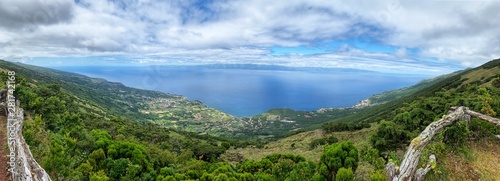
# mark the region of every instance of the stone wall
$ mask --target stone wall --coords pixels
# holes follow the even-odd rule
[[[49,181],[51,180],[49,176],[45,171],[36,161],[32,155],[30,151],[29,147],[26,143],[23,137],[22,131],[24,118],[24,113],[22,108],[18,108],[16,107],[15,111],[7,113],[7,122],[8,142],[9,150],[14,150],[15,156],[15,162],[11,163],[9,170],[12,175],[12,180],[17,181]],[[1,109],[4,109],[3,105]],[[12,158],[12,152],[11,155]]]

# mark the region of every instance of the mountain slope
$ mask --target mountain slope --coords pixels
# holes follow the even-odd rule
[[[57,86],[74,95],[74,99],[81,103],[83,107],[87,107],[93,114],[99,114],[106,113],[114,116],[130,118],[138,122],[151,122],[168,128],[172,128],[184,131],[190,131],[198,133],[208,133],[212,135],[218,135],[231,136],[231,124],[236,124],[236,119],[232,116],[212,108],[207,107],[198,101],[192,101],[188,100],[184,97],[160,92],[143,90],[127,87],[120,83],[109,82],[103,79],[91,78],[82,75],[55,70],[17,63],[16,64],[0,61],[0,67],[14,71],[19,75],[23,77],[34,86],[38,84],[47,84],[56,83]],[[28,107],[31,104],[26,103]]]
[[[324,147],[308,148],[313,142],[334,136],[339,140],[351,140],[360,150],[361,163],[355,174],[357,179],[366,180],[376,172],[384,173],[384,163],[390,160],[399,163],[403,157],[404,151],[412,139],[424,129],[429,123],[439,119],[446,114],[451,106],[466,106],[481,113],[498,117],[500,109],[500,59],[496,59],[476,68],[460,71],[444,77],[408,96],[401,97],[386,103],[363,109],[356,113],[336,119],[336,121],[355,122],[372,122],[373,126],[357,131],[330,132],[317,130],[302,133],[268,143],[258,152],[266,154],[255,154],[258,149],[254,148],[246,148],[227,151],[233,155],[240,154],[249,159],[259,159],[267,154],[278,152],[295,153],[313,160],[318,160]],[[500,140],[493,135],[500,134],[500,127],[473,118],[469,123],[462,121],[445,129],[426,147],[420,161],[422,167],[426,163],[429,154],[436,154],[438,161],[437,168],[427,175],[427,180],[496,180],[500,179],[493,163],[497,160],[493,155],[500,155]]]
[[[340,108],[326,108],[313,111],[298,111],[287,109],[273,109],[259,115],[243,118],[238,118],[204,105],[198,101],[190,101],[181,96],[158,92],[130,88],[118,83],[109,82],[103,79],[91,78],[77,74],[17,63],[1,65],[16,71],[31,80],[40,81],[44,83],[51,83],[56,82],[62,88],[75,95],[75,99],[79,99],[85,107],[91,107],[93,113],[98,112],[127,117],[139,122],[150,122],[168,128],[179,130],[232,138],[264,141],[273,140],[303,131],[320,128],[323,123],[335,120],[341,120],[352,113],[362,111],[366,109]],[[426,81],[411,87],[376,95],[370,99],[373,104],[380,104],[399,97],[413,93],[430,85],[441,78],[437,78],[432,80]],[[218,65],[222,68],[225,66]]]
[[[413,94],[423,89],[433,85],[434,84],[447,79],[463,72],[463,69],[462,71],[458,71],[448,74],[447,74],[432,78],[423,80],[420,82],[412,86],[399,89],[395,90],[387,91],[380,94],[373,95],[373,96],[365,100],[364,100],[359,104],[353,107],[360,108],[369,106],[373,106],[383,104],[393,100]]]
[[[46,69],[37,70],[32,67],[0,61],[0,81],[5,83],[7,71],[16,71],[16,86],[14,95],[21,102],[21,106],[25,111],[23,135],[35,158],[54,180],[93,180],[98,178],[116,180],[155,180],[161,174],[159,170],[173,164],[181,165],[194,158],[200,159],[203,163],[217,160],[218,156],[230,147],[240,147],[249,143],[242,141],[237,141],[189,132],[180,131],[164,128],[143,120],[136,120],[137,113],[132,115],[131,107],[115,108],[108,106],[127,105],[135,102],[128,100],[124,101],[125,98],[136,100],[146,100],[152,97],[173,98],[176,100],[184,99],[151,91],[144,91],[144,97],[139,90],[129,89],[121,85],[103,82],[99,80],[86,78],[76,75],[53,72]],[[91,97],[91,93],[107,92],[102,90],[112,90],[116,89],[129,92],[136,93],[124,98],[119,96],[128,96],[123,94],[113,94],[112,91],[107,95],[116,99],[99,96]],[[82,82],[88,84],[95,84],[99,89],[86,88],[66,80],[70,79],[77,81],[93,81],[94,83]],[[111,101],[105,105],[99,104],[100,98]],[[194,102],[188,102],[195,106],[202,104]],[[122,116],[118,110],[124,111]],[[0,88],[6,87],[3,83]]]
[[[291,137],[261,146],[238,149],[248,143],[169,129],[160,126],[150,120],[162,114],[170,114],[191,120],[197,118],[187,118],[186,115],[193,115],[185,109],[194,109],[192,105],[204,107],[201,103],[192,101],[182,102],[183,98],[161,93],[127,88],[122,85],[77,75],[58,73],[52,70],[0,61],[0,78],[2,82],[6,79],[6,71],[15,69],[17,78],[16,93],[26,114],[23,134],[35,157],[54,180],[160,180],[164,179],[177,180],[209,180],[230,178],[238,180],[249,179],[283,180],[290,177],[298,178],[297,174],[306,165],[310,172],[299,180],[314,178],[322,180],[322,163],[317,161],[325,145],[337,141],[351,140],[359,151],[360,162],[355,174],[357,179],[365,180],[373,176],[379,176],[386,160],[400,160],[402,151],[412,137],[420,131],[430,122],[443,116],[450,106],[463,105],[486,114],[493,115],[500,111],[500,89],[496,86],[500,81],[500,60],[496,60],[474,69],[467,70],[431,85],[411,95],[381,105],[363,109],[348,109],[352,114],[337,117],[337,120],[360,122],[375,122],[371,128],[354,131],[335,132],[326,134],[319,130],[296,134]],[[496,179],[494,170],[487,166],[493,159],[487,157],[488,153],[495,155],[500,141],[491,135],[500,133],[498,128],[473,119],[468,129],[461,123],[448,129],[425,149],[422,160],[431,152],[436,154],[441,162],[434,174],[427,174],[431,180],[470,179],[475,177],[460,175],[459,170],[454,170],[453,160],[464,159],[459,164],[468,171],[472,170],[483,179]],[[284,131],[291,122],[288,118],[296,116],[304,120],[323,117],[315,120],[329,120],[328,111],[333,116],[349,113],[341,109],[324,109],[313,112],[300,112],[291,110],[275,109],[260,116],[279,122],[283,126],[263,128],[267,130],[282,127]],[[160,114],[151,113],[156,109],[133,109],[136,104],[150,108],[154,105],[166,106],[157,109],[171,109]],[[222,155],[224,159],[234,161],[235,166],[221,161],[218,156],[231,148],[237,148]],[[252,155],[254,159],[263,158],[258,162],[244,161],[246,155]],[[154,101],[159,99],[177,102],[159,101],[148,106],[144,100]],[[251,118],[254,128],[259,122],[259,118]],[[177,110],[184,106],[184,112],[174,113],[169,110]],[[466,145],[478,145],[482,150]],[[277,151],[282,154],[266,155]],[[467,158],[467,153],[472,153],[472,158]],[[209,129],[214,127],[202,125]],[[280,114],[288,116],[276,117]]]
[[[476,68],[455,72],[451,74],[442,76],[435,78],[436,82],[431,79],[432,84],[423,84],[427,86],[415,90],[411,90],[415,92],[404,96],[403,96],[387,102],[379,105],[370,107],[360,110],[358,114],[352,114],[348,116],[332,120],[332,121],[347,122],[360,122],[358,121],[368,122],[379,121],[394,116],[392,112],[393,110],[403,106],[403,103],[411,102],[420,97],[435,96],[435,93],[444,90],[461,88],[462,89],[466,88],[466,84],[473,85],[488,83],[491,85],[491,81],[495,78],[496,72],[498,72],[498,66],[500,59],[496,59]],[[477,74],[484,74],[480,72],[487,72],[488,77],[482,76],[474,76]],[[475,77],[474,79],[470,79],[466,76]],[[418,86],[418,84],[414,86]]]

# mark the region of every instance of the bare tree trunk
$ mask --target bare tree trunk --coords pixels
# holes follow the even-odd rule
[[[388,163],[386,167],[388,178],[388,180],[399,181],[405,181],[412,180],[414,174],[420,157],[421,153],[426,145],[431,141],[432,137],[446,127],[456,122],[457,120],[465,118],[468,119],[472,116],[489,122],[496,125],[500,126],[500,120],[492,117],[475,112],[470,110],[466,107],[460,106],[462,107],[454,107],[450,108],[450,112],[445,116],[441,119],[428,125],[421,134],[411,141],[411,143],[406,153],[399,169],[392,163]],[[417,171],[415,179],[418,180],[423,180],[426,173],[432,169],[436,161],[434,155],[430,156],[429,163],[426,168],[422,168]]]
[[[427,168],[420,168],[416,171],[415,176],[415,180],[418,181],[423,181],[428,171],[435,168],[436,164],[436,159],[435,155],[431,154],[429,157],[429,161],[426,167]]]

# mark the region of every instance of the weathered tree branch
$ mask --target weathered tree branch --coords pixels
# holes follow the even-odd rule
[[[429,157],[429,161],[426,167],[427,168],[420,168],[416,171],[415,176],[415,180],[418,181],[423,181],[428,171],[435,168],[436,164],[436,159],[435,155],[431,154]]]
[[[476,117],[482,120],[484,120],[496,125],[500,126],[500,120],[492,117],[475,112],[470,110],[466,107],[460,106],[462,107],[454,107],[450,108],[450,112],[441,119],[428,125],[417,137],[412,140],[410,145],[406,153],[402,162],[399,171],[393,163],[388,163],[386,167],[387,172],[388,176],[388,180],[399,181],[406,181],[412,179],[416,169],[421,153],[426,145],[431,141],[432,137],[438,133],[443,129],[448,126],[456,122],[457,120],[465,118],[470,118],[470,116]],[[418,180],[423,180],[426,173],[432,169],[436,161],[434,155],[430,156],[429,163],[426,168],[422,168],[417,171],[415,179]]]
[[[498,126],[500,126],[500,119],[495,118],[485,115],[472,111],[467,108],[465,109],[465,113],[472,116],[485,121],[489,122]]]
[[[398,180],[396,179],[398,178],[393,178],[397,176],[396,173],[397,170],[395,164],[393,162],[389,162],[386,166],[386,170],[388,177],[388,181],[392,181],[394,179]]]

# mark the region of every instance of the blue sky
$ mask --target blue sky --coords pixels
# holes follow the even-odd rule
[[[477,66],[500,56],[500,1],[425,1],[391,0],[369,1],[289,0],[278,1],[256,0],[181,0],[177,1],[145,0],[9,0],[0,2],[0,58],[42,66],[69,65],[114,65],[201,64],[256,64],[309,67],[351,68],[392,73],[438,75],[469,67]]]

